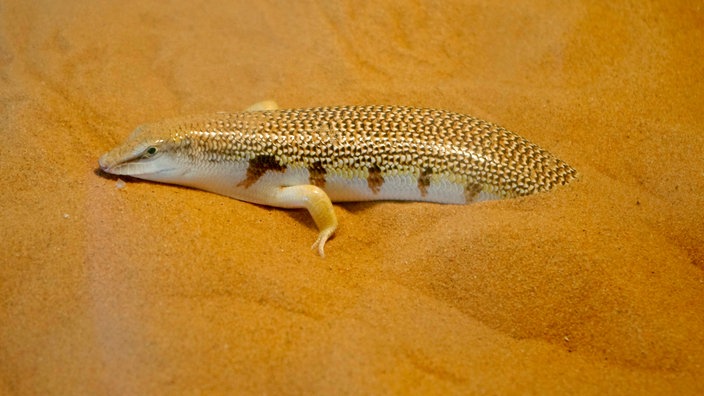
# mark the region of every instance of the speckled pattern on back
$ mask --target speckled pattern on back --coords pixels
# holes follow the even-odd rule
[[[370,189],[377,191],[386,176],[398,174],[411,174],[418,178],[418,186],[422,194],[432,180],[445,180],[464,185],[469,196],[483,191],[503,197],[523,196],[566,184],[576,177],[576,171],[567,164],[528,140],[499,126],[467,115],[441,110],[394,106],[348,106],[216,114],[178,119],[148,126],[168,135],[177,152],[197,160],[214,162],[247,160],[262,169],[249,169],[247,184],[251,184],[268,169],[278,170],[299,166],[311,170],[311,184],[324,186],[326,176],[333,175],[367,179]],[[267,161],[255,160],[259,156]]]

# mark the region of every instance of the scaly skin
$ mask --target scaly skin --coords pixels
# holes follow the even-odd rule
[[[322,256],[325,242],[335,231],[337,223],[331,201],[393,200],[411,200],[461,204],[475,201],[523,196],[545,191],[568,183],[577,176],[574,169],[540,147],[501,127],[466,115],[440,110],[393,106],[357,106],[278,110],[273,102],[263,102],[242,113],[223,113],[179,118],[140,126],[124,144],[103,155],[98,162],[105,172],[194,187],[246,201],[279,207],[308,209],[321,231],[315,245]]]

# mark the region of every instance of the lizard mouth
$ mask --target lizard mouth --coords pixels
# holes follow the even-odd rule
[[[134,165],[138,165],[131,162],[117,162],[109,158],[109,153],[106,153],[99,158],[98,162],[101,170],[106,173],[118,175],[134,175],[140,172],[135,172],[139,169]]]
[[[148,175],[167,175],[175,171],[177,167],[172,166],[161,168],[156,168],[156,169],[138,161],[134,161],[116,162],[109,159],[108,152],[102,156],[98,160],[100,168],[103,172],[116,175],[122,175],[138,177],[145,177]]]

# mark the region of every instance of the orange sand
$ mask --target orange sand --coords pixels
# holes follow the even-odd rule
[[[191,2],[14,1],[0,3],[0,134],[0,394],[361,394],[416,393],[703,394],[704,386],[704,8],[700,2],[620,2],[613,6],[596,6],[589,2],[396,2],[363,4],[356,2]],[[557,191],[523,199],[458,206],[411,203],[361,203],[336,206],[341,226],[322,260],[308,249],[317,234],[307,213],[266,208],[199,191],[132,180],[120,191],[115,180],[96,172],[98,155],[122,141],[137,124],[181,114],[240,109],[269,97],[285,107],[343,104],[400,104],[444,108],[490,119],[544,146],[581,171],[580,181]]]

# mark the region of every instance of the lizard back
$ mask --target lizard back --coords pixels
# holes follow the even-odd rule
[[[576,177],[576,171],[567,164],[528,140],[497,125],[467,115],[441,110],[394,106],[347,106],[216,114],[149,125],[150,129],[166,132],[175,144],[175,151],[193,161],[225,164],[246,161],[249,168],[241,186],[251,186],[268,171],[300,170],[307,174],[309,183],[325,189],[334,201],[372,199],[406,199],[461,203],[486,199],[516,197],[549,190],[555,186],[566,184]],[[392,189],[383,189],[386,183],[394,184]]]

